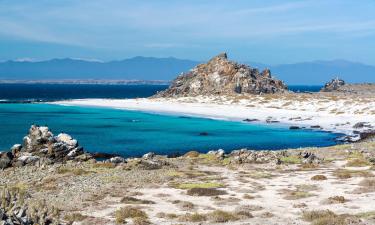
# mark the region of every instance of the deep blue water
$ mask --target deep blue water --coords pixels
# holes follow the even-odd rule
[[[151,114],[133,111],[129,111],[101,108],[75,107],[44,104],[0,104],[0,150],[9,149],[14,143],[21,143],[31,124],[48,125],[56,136],[60,131],[68,133],[78,140],[85,149],[91,152],[99,152],[114,153],[126,156],[138,156],[151,151],[161,154],[183,153],[190,150],[205,152],[209,150],[222,148],[226,150],[231,150],[246,147],[252,149],[275,149],[294,148],[308,146],[326,146],[335,144],[334,139],[338,134],[304,130],[290,130],[280,125],[265,125],[213,120],[180,116],[171,116]]]
[[[94,98],[110,98],[114,99],[123,98],[127,98],[148,97],[154,94],[158,91],[164,90],[169,86],[165,85],[101,85],[87,84],[89,85],[81,84],[77,85],[71,84],[0,84],[0,102],[6,102],[3,100],[12,101],[50,101],[71,99]],[[293,85],[288,87],[289,89],[296,92],[316,92],[320,90],[322,86],[313,86]]]
[[[158,91],[164,90],[169,86],[165,85],[106,85],[84,84],[12,84],[0,84],[0,100],[17,101],[23,101],[27,100],[36,101],[50,101],[71,99],[94,98],[113,98],[111,99],[127,98],[148,97],[154,94]]]
[[[323,86],[319,85],[290,85],[289,84],[288,89],[294,92],[319,92]]]

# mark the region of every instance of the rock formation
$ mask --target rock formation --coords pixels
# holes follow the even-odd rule
[[[330,92],[340,90],[338,89],[346,84],[344,80],[338,78],[338,77],[334,79],[333,79],[329,82],[325,84],[323,88],[320,90],[323,92]]]
[[[39,162],[44,163],[52,163],[75,159],[80,160],[87,160],[92,156],[84,152],[82,147],[78,145],[78,142],[69,135],[64,133],[59,134],[58,136],[54,136],[48,127],[32,125],[27,136],[24,137],[23,141],[23,145],[17,144],[12,147],[9,152],[0,153],[0,169],[4,169],[13,166],[22,166]]]
[[[207,63],[198,65],[190,71],[181,75],[176,78],[168,89],[157,94],[156,97],[163,97],[209,95],[227,95],[244,93],[253,94],[272,93],[283,92],[287,90],[286,86],[283,82],[272,77],[270,70],[267,69],[261,72],[244,64],[239,64],[235,62],[228,60],[226,53],[222,53],[208,61]]]

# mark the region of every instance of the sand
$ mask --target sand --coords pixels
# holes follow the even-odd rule
[[[352,135],[355,130],[362,131],[368,129],[367,127],[357,129],[352,127],[359,122],[366,122],[371,126],[375,126],[375,98],[371,97],[355,96],[341,96],[294,94],[289,95],[275,96],[247,96],[225,97],[204,97],[162,98],[114,99],[82,99],[54,102],[54,104],[74,106],[106,107],[127,110],[133,110],[164,114],[174,114],[225,120],[242,121],[246,119],[255,119],[262,123],[273,121],[277,121],[282,124],[291,125],[308,128],[312,126],[320,126],[322,130]]]

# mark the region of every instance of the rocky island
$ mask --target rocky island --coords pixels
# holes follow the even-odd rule
[[[176,78],[168,89],[157,94],[156,97],[180,97],[187,96],[210,95],[227,95],[247,93],[248,94],[254,94],[281,93],[287,91],[287,86],[281,81],[276,79],[271,76],[271,71],[267,69],[261,72],[246,65],[237,63],[229,60],[226,53],[221,53],[204,64],[200,64],[186,73],[184,73]]]

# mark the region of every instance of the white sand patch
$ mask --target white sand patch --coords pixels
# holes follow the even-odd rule
[[[279,97],[255,96],[248,96],[239,98],[219,97],[195,97],[146,99],[148,98],[114,100],[116,99],[83,99],[55,102],[55,104],[74,106],[83,106],[106,107],[128,110],[134,110],[166,114],[176,114],[217,119],[241,121],[245,119],[255,119],[265,123],[267,119],[277,121],[282,124],[291,125],[295,125],[308,128],[318,125],[324,130],[341,133],[350,134],[355,130],[353,127],[357,122],[368,122],[369,125],[375,126],[375,100],[371,98],[357,97],[358,98],[341,96],[341,98],[320,96],[289,95]],[[356,129],[359,130],[364,130],[369,128]]]

